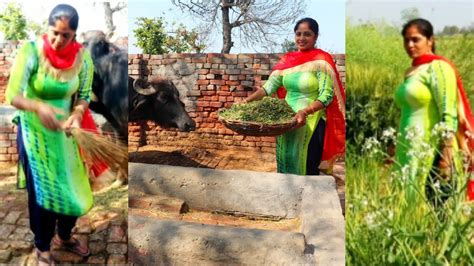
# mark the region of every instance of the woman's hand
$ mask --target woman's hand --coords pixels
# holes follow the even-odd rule
[[[61,128],[61,124],[57,118],[56,117],[57,114],[64,114],[64,112],[60,109],[51,106],[45,103],[39,102],[34,102],[34,106],[33,109],[34,111],[38,116],[42,124],[47,128],[51,130],[58,130]]]
[[[74,128],[79,128],[80,126],[82,121],[83,115],[81,112],[73,111],[66,121],[64,121],[61,127],[65,131],[67,135],[70,135],[71,129]]]
[[[447,180],[451,177],[453,165],[453,149],[451,145],[449,146],[443,146],[441,150],[441,156],[440,160],[438,164],[439,172],[440,176],[445,180]]]
[[[294,118],[297,122],[297,125],[296,123],[295,128],[298,128],[304,126],[306,122],[307,113],[303,110],[299,110],[301,111],[298,111]]]

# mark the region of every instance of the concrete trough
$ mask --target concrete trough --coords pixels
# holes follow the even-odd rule
[[[131,191],[140,191],[148,195],[156,195],[181,199],[192,209],[222,212],[267,219],[297,218],[301,220],[300,232],[289,232],[208,225],[178,221],[172,221],[129,214],[129,250],[130,262],[140,264],[171,264],[194,263],[214,265],[235,264],[269,264],[344,265],[344,222],[333,176],[302,176],[286,174],[266,173],[238,170],[219,170],[129,163],[129,187]]]

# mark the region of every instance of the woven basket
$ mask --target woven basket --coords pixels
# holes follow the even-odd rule
[[[222,123],[228,128],[235,132],[243,135],[254,136],[277,136],[283,134],[288,131],[294,128],[296,124],[296,120],[291,120],[290,122],[279,124],[274,124],[270,125],[256,122],[252,122],[231,120],[227,120],[221,117],[218,111],[218,120]]]

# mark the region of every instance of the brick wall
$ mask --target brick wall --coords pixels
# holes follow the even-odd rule
[[[5,92],[9,77],[9,72],[15,55],[15,51],[19,48],[20,45],[18,41],[9,41],[11,42],[0,43],[0,104],[5,103]]]
[[[228,129],[218,122],[216,112],[220,108],[231,106],[236,100],[245,98],[252,93],[255,86],[262,86],[270,74],[273,67],[283,54],[212,54],[171,54],[161,55],[129,54],[129,75],[134,78],[142,77],[159,76],[172,80],[180,92],[181,97],[189,114],[194,120],[197,126],[195,132],[178,132],[174,129],[163,129],[151,122],[135,123],[129,123],[129,146],[155,145],[179,147],[191,146],[205,149],[247,147],[266,152],[275,153],[275,137],[256,137],[239,135]],[[345,83],[345,54],[333,55],[343,83]]]

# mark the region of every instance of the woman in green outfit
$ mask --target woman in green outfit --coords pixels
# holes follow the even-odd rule
[[[297,129],[288,132],[281,136],[277,137],[277,164],[278,172],[283,173],[318,175],[320,168],[330,172],[333,164],[338,157],[344,156],[345,146],[345,94],[333,59],[330,54],[320,49],[316,49],[315,46],[319,31],[319,24],[312,18],[303,18],[297,22],[294,28],[295,36],[295,41],[298,51],[285,54],[275,66],[268,80],[264,86],[248,97],[244,102],[259,100],[265,96],[277,93],[279,97],[284,99],[296,113]]]
[[[92,194],[88,179],[88,174],[79,152],[78,146],[74,139],[67,136],[64,130],[80,126],[82,118],[88,106],[93,75],[93,64],[89,53],[75,40],[79,17],[76,10],[72,6],[61,4],[52,10],[48,20],[48,32],[33,42],[27,42],[21,47],[12,67],[6,94],[7,101],[19,110],[15,120],[18,126],[18,145],[19,159],[26,177],[30,223],[30,227],[35,236],[35,245],[39,264],[54,265],[50,252],[51,240],[69,250],[86,257],[89,253],[88,247],[70,235],[79,215],[84,215],[92,206]],[[76,92],[78,98],[73,103],[72,96]],[[53,238],[57,222],[58,235]]]
[[[402,32],[406,52],[413,60],[412,66],[406,71],[404,83],[395,91],[396,104],[401,108],[401,117],[396,152],[396,161],[406,181],[406,204],[416,207],[425,196],[425,192],[431,198],[434,193],[433,189],[434,179],[441,183],[441,188],[445,190],[449,187],[448,177],[461,177],[462,165],[462,157],[459,149],[470,155],[473,147],[472,139],[468,138],[469,132],[473,130],[472,116],[468,102],[459,76],[452,63],[442,57],[435,54],[435,42],[431,23],[423,19],[414,19],[404,25]],[[444,198],[429,199],[437,204],[445,200]],[[456,180],[456,184],[465,184],[460,180]],[[433,179],[427,185],[427,177]]]

